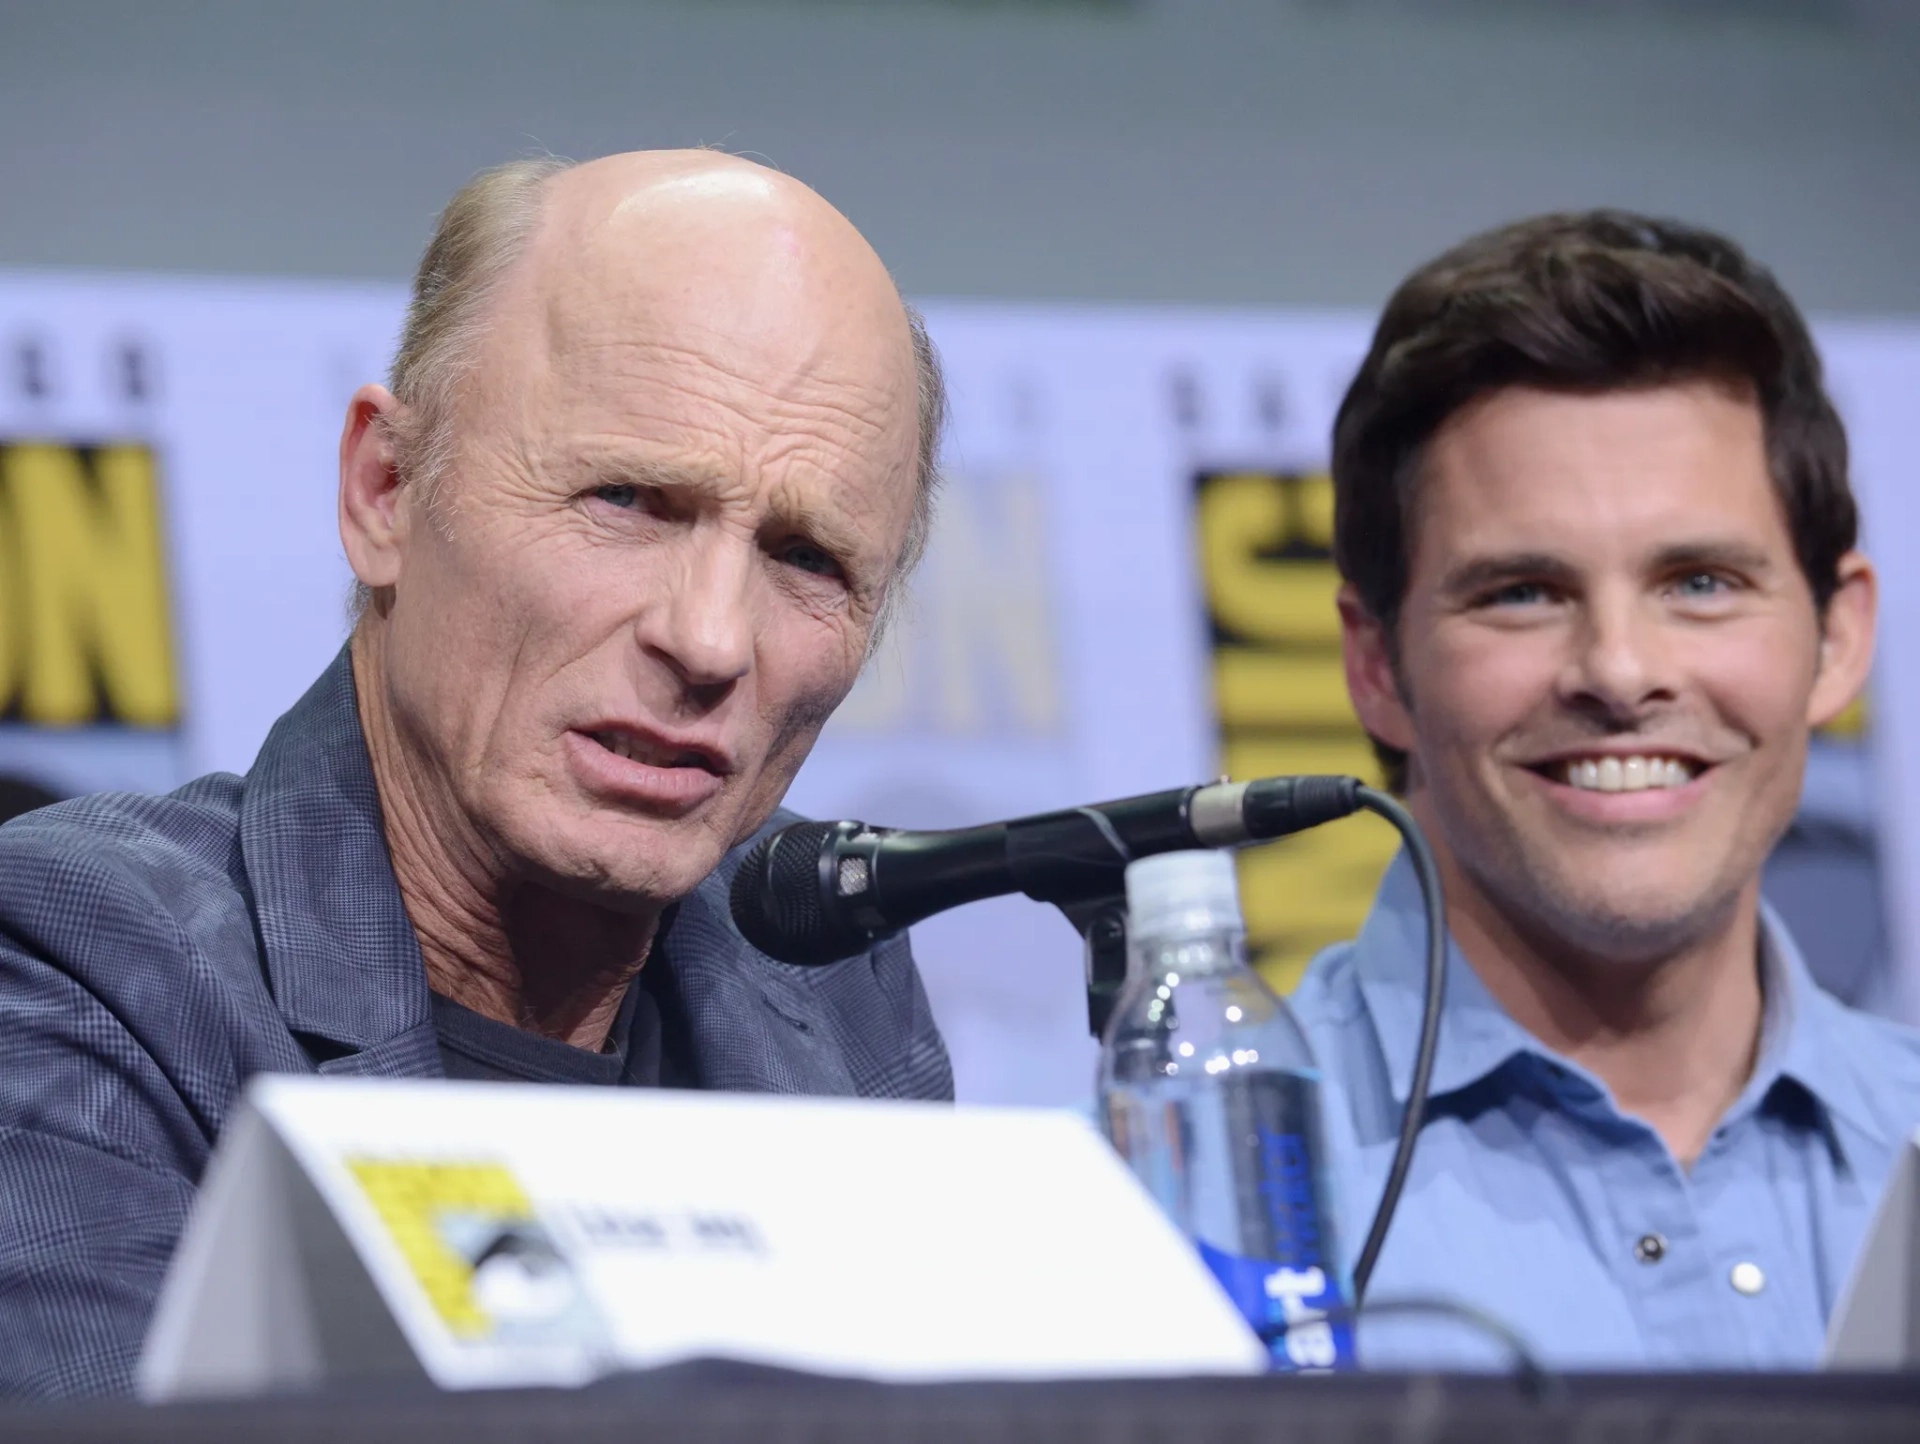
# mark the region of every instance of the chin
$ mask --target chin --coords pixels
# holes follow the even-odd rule
[[[717,866],[726,851],[725,843],[694,819],[663,821],[622,817],[612,822],[596,819],[543,829],[544,837],[521,855],[531,871],[557,892],[618,911],[673,902],[693,892]]]
[[[1670,876],[1663,885],[1644,885],[1640,879],[1615,879],[1602,886],[1569,884],[1536,886],[1532,905],[1526,908],[1550,937],[1592,957],[1633,964],[1657,962],[1689,947],[1714,929],[1738,894],[1712,885],[1674,887]]]

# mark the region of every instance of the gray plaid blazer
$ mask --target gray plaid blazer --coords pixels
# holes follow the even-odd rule
[[[262,1073],[428,1078],[442,1074],[425,971],[385,847],[381,808],[356,711],[352,672],[344,651],[271,733],[248,775],[212,774],[163,797],[107,793],[40,810],[0,828],[0,1392],[41,1396],[125,1392],[168,1261],[210,1153],[247,1080]],[[648,967],[669,969],[686,1072],[699,1087],[723,1090],[951,1099],[951,1069],[904,935],[835,966],[809,970],[777,964],[751,948],[732,927],[725,896],[744,844],[670,914]]]

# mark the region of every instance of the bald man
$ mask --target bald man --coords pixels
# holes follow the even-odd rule
[[[766,827],[822,725],[849,690],[927,527],[944,396],[931,346],[879,260],[847,221],[803,185],[747,162],[698,151],[511,165],[478,177],[449,204],[421,265],[390,387],[366,385],[350,401],[340,448],[339,528],[358,585],[352,637],[312,688],[276,725],[247,776],[209,775],[164,798],[106,794],[42,810],[0,832],[0,1388],[33,1396],[124,1391],[198,1179],[249,1078],[262,1073],[491,1080],[949,1099],[952,1075],[904,938],[824,970],[786,969],[755,953],[730,926],[725,891],[741,853]]]

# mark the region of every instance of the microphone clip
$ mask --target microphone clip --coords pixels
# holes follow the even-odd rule
[[[1124,891],[1056,904],[1083,939],[1088,1017],[1090,1032],[1096,1040],[1102,1039],[1127,977],[1129,940],[1127,903]]]
[[[1056,906],[1083,938],[1089,1028],[1095,1038],[1102,1037],[1127,975],[1128,935],[1124,875],[1133,853],[1105,815],[1093,808],[1080,808],[1009,825],[1005,844],[1008,869],[1019,890],[1031,899]],[[841,901],[847,920],[859,928],[884,931],[887,922],[867,899],[875,874],[877,845],[895,830],[850,821],[834,824],[822,842],[818,856],[821,886]]]

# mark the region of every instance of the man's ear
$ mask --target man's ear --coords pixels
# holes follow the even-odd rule
[[[1867,681],[1873,657],[1877,615],[1877,577],[1869,560],[1859,552],[1848,552],[1837,565],[1839,584],[1829,601],[1823,617],[1818,666],[1808,704],[1808,724],[1817,728],[1833,720],[1856,698]]]
[[[407,523],[390,424],[403,408],[384,385],[362,385],[349,402],[340,444],[339,529],[346,556],[358,580],[375,591],[394,586],[399,579]]]
[[[1344,666],[1350,698],[1359,721],[1369,735],[1392,747],[1411,754],[1414,749],[1414,732],[1411,714],[1401,694],[1391,640],[1382,624],[1370,615],[1352,585],[1343,585],[1337,594],[1337,604],[1341,620]]]

